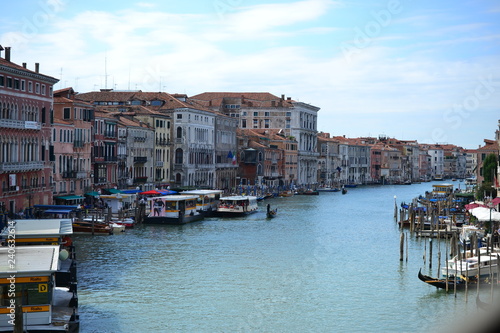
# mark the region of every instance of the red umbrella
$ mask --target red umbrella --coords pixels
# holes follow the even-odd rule
[[[500,197],[497,197],[492,200],[492,204],[496,206],[497,205],[500,203]]]
[[[145,195],[161,195],[161,193],[159,191],[155,190],[148,190],[150,191],[141,192],[138,194]]]
[[[483,207],[487,208],[489,207],[483,204],[473,203],[469,203],[471,204],[466,204],[465,207],[468,211],[469,210],[479,207]]]

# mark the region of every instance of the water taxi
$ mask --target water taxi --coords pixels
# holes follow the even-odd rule
[[[206,216],[211,216],[213,212],[217,211],[217,206],[220,198],[223,192],[222,190],[190,190],[181,192],[181,194],[190,195],[197,195],[198,197],[196,205],[196,208],[198,211]]]
[[[466,278],[470,278],[478,276],[489,276],[491,273],[496,276],[497,272],[498,259],[497,255],[500,255],[500,249],[496,248],[492,250],[482,246],[479,250],[479,257],[476,253],[476,250],[472,251],[474,254],[470,251],[466,251],[466,257],[459,260],[457,256],[448,260],[445,266],[441,268],[441,273],[443,277],[453,278],[461,276]]]
[[[200,196],[194,195],[168,195],[166,196],[148,198],[150,209],[150,213],[144,220],[144,224],[183,224],[204,219],[204,215],[197,210],[197,201]]]
[[[216,216],[243,216],[252,213],[256,212],[258,210],[257,197],[255,196],[230,196],[226,197],[221,197],[216,211]]]

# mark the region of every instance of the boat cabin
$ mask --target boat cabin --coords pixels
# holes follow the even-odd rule
[[[435,196],[447,196],[452,193],[453,193],[453,184],[435,184],[437,185],[433,185],[433,189],[432,194]]]
[[[217,215],[243,215],[255,212],[258,210],[257,197],[255,196],[231,196],[227,197],[221,197],[217,209]]]
[[[196,195],[166,195],[168,196],[153,197],[148,199],[149,203],[150,212],[143,222],[146,224],[181,224],[202,219],[205,216],[197,211],[197,201],[199,197]]]
[[[67,288],[56,287],[55,276],[58,269],[60,252],[59,245],[38,245],[34,246],[15,246],[15,264],[12,258],[12,247],[0,247],[0,331],[12,331],[15,323],[21,321],[25,329],[30,332],[44,330],[52,332],[67,330],[62,323],[72,326],[77,326],[75,311],[77,302],[72,298],[73,293]],[[22,309],[22,316],[16,313],[16,308]]]
[[[189,190],[181,192],[184,195],[197,195],[198,197],[196,205],[198,211],[205,212],[215,211],[217,209],[217,205],[221,196],[223,192],[222,190]]]
[[[22,219],[18,220],[14,220],[11,225],[15,228],[15,240],[16,246],[21,245],[60,245],[68,241],[68,237],[73,234],[72,219]],[[11,227],[6,227],[1,231],[0,236],[2,243],[6,244],[9,238]]]

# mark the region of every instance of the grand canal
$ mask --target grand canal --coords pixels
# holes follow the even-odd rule
[[[424,264],[424,249],[428,247],[429,239],[410,237],[408,248],[408,261],[399,261],[400,230],[394,220],[395,195],[398,205],[432,189],[432,182],[407,186],[367,186],[350,189],[347,195],[336,193],[322,193],[318,196],[300,196],[270,199],[262,202],[261,211],[246,218],[226,219],[212,218],[182,226],[139,226],[122,234],[110,236],[75,236],[79,262],[79,287],[81,332],[430,332],[435,332],[458,317],[475,316],[475,293],[469,293],[467,303],[463,292],[453,295],[426,285],[417,278],[419,268],[429,275],[437,275],[437,258],[430,269],[428,258]],[[266,203],[278,208],[278,216],[271,220],[265,218]],[[434,255],[438,252],[438,241],[434,240]],[[444,245],[439,245],[444,262]]]

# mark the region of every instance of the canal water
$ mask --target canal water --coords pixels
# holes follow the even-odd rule
[[[346,196],[339,193],[321,193],[317,196],[298,196],[283,198],[274,198],[261,202],[260,212],[244,218],[211,218],[181,226],[163,226],[143,225],[114,236],[75,236],[79,263],[79,298],[81,325],[80,332],[436,332],[456,319],[476,315],[475,294],[470,292],[467,301],[463,292],[454,295],[427,285],[417,278],[419,269],[430,275],[437,276],[437,251],[441,250],[444,263],[445,251],[442,241],[433,240],[434,261],[429,269],[429,239],[410,237],[404,262],[399,261],[400,231],[394,219],[394,204],[406,202],[432,189],[432,182],[412,185],[366,186],[350,189]],[[275,219],[266,219],[264,206],[268,203],[279,212]]]

